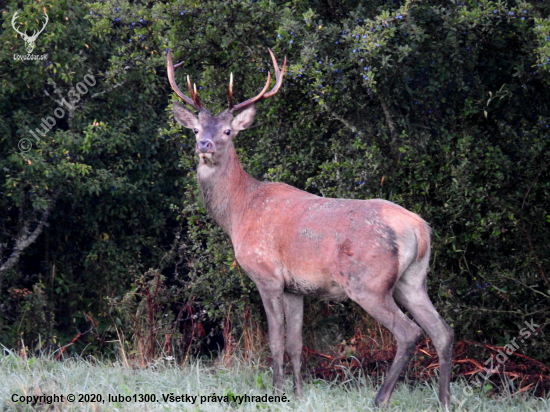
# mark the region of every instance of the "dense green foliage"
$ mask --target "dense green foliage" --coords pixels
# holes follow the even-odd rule
[[[503,344],[516,335],[526,319],[544,327],[549,314],[550,142],[550,2],[486,1],[442,2],[424,1],[323,1],[255,2],[175,1],[169,3],[116,1],[80,2],[53,0],[45,4],[50,21],[36,42],[35,54],[49,53],[46,61],[14,61],[14,53],[24,53],[24,43],[10,25],[16,9],[29,33],[42,26],[42,2],[4,2],[0,54],[0,188],[0,265],[7,262],[16,244],[48,218],[36,240],[24,249],[16,265],[0,274],[0,326],[3,345],[14,346],[22,337],[29,345],[63,343],[90,326],[85,314],[99,322],[91,350],[101,350],[102,339],[116,335],[114,325],[123,325],[127,334],[141,330],[140,315],[156,311],[159,336],[170,329],[179,313],[195,313],[200,321],[218,325],[229,315],[239,324],[248,305],[255,317],[263,313],[255,287],[233,264],[233,252],[227,236],[204,214],[194,174],[194,136],[175,124],[170,113],[171,90],[167,82],[165,52],[169,47],[177,61],[185,61],[176,76],[183,90],[187,73],[196,82],[203,104],[216,113],[226,107],[228,74],[234,73],[237,102],[256,94],[271,66],[266,48],[270,47],[281,62],[284,55],[290,64],[279,95],[260,104],[255,126],[240,135],[236,144],[244,169],[259,179],[285,182],[325,197],[386,198],[420,214],[433,228],[430,296],[460,338]],[[307,306],[308,334],[328,321],[339,326],[345,339],[362,312],[349,303],[331,306],[313,301]],[[92,74],[97,82],[38,143],[28,134],[60,106],[57,102],[88,75]],[[549,361],[544,329],[521,348],[535,357]],[[17,147],[21,138],[32,139],[32,149],[24,152]]]

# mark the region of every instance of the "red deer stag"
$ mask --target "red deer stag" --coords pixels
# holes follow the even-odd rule
[[[287,349],[292,362],[295,395],[300,398],[303,394],[301,372],[303,295],[311,295],[339,302],[349,297],[392,332],[397,342],[395,359],[375,400],[376,405],[387,404],[399,376],[408,362],[417,343],[423,335],[420,325],[432,339],[440,359],[440,382],[439,399],[442,407],[449,408],[451,359],[453,332],[437,312],[427,294],[426,282],[430,253],[430,229],[427,223],[417,215],[391,202],[379,199],[361,200],[322,198],[282,183],[260,182],[246,173],[238,160],[233,141],[239,132],[251,126],[255,116],[255,103],[275,95],[281,87],[287,59],[280,71],[273,53],[269,49],[276,74],[276,84],[267,92],[271,77],[268,71],[266,84],[258,95],[233,106],[232,75],[229,85],[229,107],[216,117],[201,105],[196,89],[187,78],[191,99],[181,92],[175,81],[173,65],[169,50],[167,56],[169,82],[176,94],[187,104],[198,111],[198,118],[177,101],[173,102],[173,113],[178,123],[194,131],[196,138],[196,152],[199,157],[197,176],[206,210],[231,238],[237,260],[257,286],[267,314],[270,346],[273,358],[273,384],[276,391],[283,390],[284,323],[286,319]],[[396,302],[411,313],[417,324],[401,311]]]

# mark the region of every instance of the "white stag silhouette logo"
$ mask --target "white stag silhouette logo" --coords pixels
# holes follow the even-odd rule
[[[31,54],[35,46],[35,42],[37,38],[44,30],[49,20],[48,16],[44,9],[45,21],[43,26],[40,31],[35,30],[32,36],[27,35],[26,31],[21,33],[16,27],[15,22],[17,18],[19,11],[14,14],[12,20],[12,26],[17,33],[22,36],[22,37],[25,42],[25,47],[28,54]]]

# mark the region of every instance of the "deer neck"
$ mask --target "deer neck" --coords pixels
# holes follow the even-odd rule
[[[251,195],[261,183],[246,173],[238,160],[236,152],[233,146],[228,147],[228,155],[224,162],[216,167],[212,168],[204,164],[199,164],[197,171],[198,180],[201,191],[204,204],[207,211],[214,220],[232,237],[232,231],[245,211]]]

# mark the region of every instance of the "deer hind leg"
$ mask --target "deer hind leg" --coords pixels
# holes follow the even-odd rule
[[[283,294],[287,340],[287,350],[291,359],[293,371],[294,383],[294,392],[297,398],[303,398],[301,369],[302,339],[303,307],[304,296],[286,292]]]
[[[400,310],[393,298],[391,292],[391,288],[384,288],[383,292],[368,291],[359,289],[354,293],[350,293],[350,297],[363,307],[371,316],[392,332],[397,342],[397,353],[384,382],[377,395],[375,401],[375,405],[379,406],[387,404],[393,391],[398,378],[410,359],[413,351],[417,343],[423,335],[421,328],[417,325]]]
[[[283,386],[283,368],[284,346],[284,312],[283,291],[274,289],[260,289],[262,300],[267,317],[269,333],[269,342],[273,360],[273,382],[274,392],[282,392]]]
[[[414,319],[427,333],[432,340],[438,354],[440,365],[440,379],[439,398],[441,406],[444,410],[450,409],[450,382],[452,363],[453,331],[442,318],[434,307],[428,295],[425,280],[428,268],[428,259],[424,259],[420,262],[414,262],[403,274],[396,285],[394,292],[394,296],[398,303],[408,310],[413,315]]]

